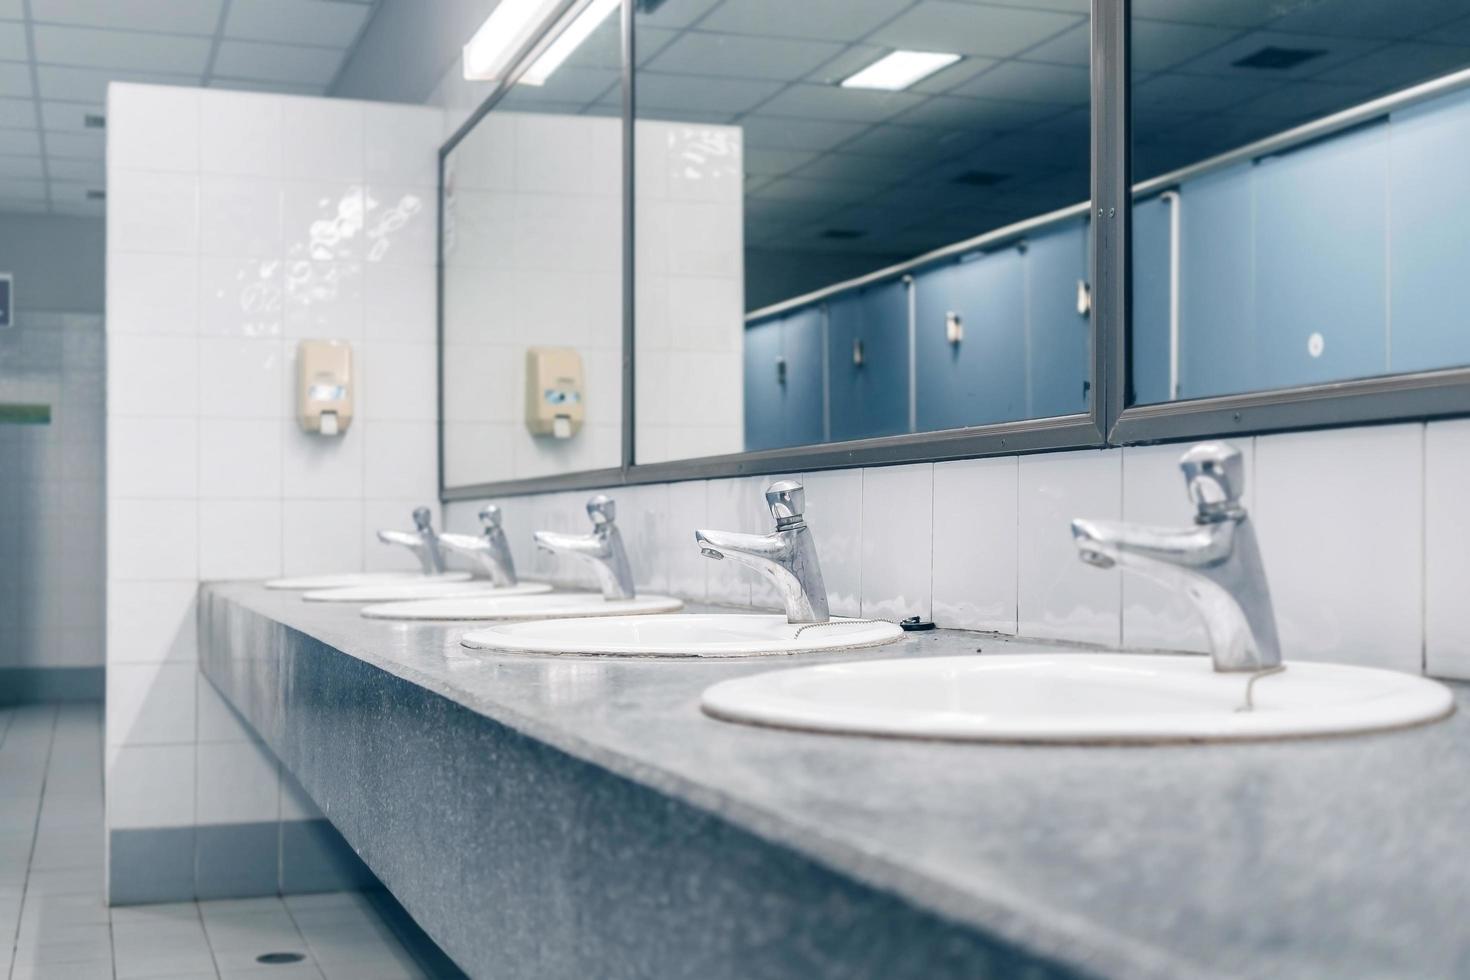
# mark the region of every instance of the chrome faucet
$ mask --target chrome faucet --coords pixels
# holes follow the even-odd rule
[[[499,588],[517,585],[517,577],[509,544],[502,526],[502,511],[497,505],[487,505],[478,514],[483,530],[481,535],[450,533],[439,534],[439,541],[442,547],[468,559]]]
[[[829,606],[813,536],[804,519],[804,488],[799,482],[787,480],[774,483],[765,492],[766,501],[776,522],[776,531],[765,535],[697,529],[694,536],[704,556],[718,560],[727,558],[761,573],[774,584],[784,603],[788,622],[795,624],[823,623],[829,620]]]
[[[441,574],[446,570],[439,543],[439,536],[432,527],[432,514],[428,507],[418,507],[413,511],[414,531],[380,530],[376,534],[382,543],[402,545],[410,549],[420,561],[423,573],[427,575]]]
[[[1179,460],[1190,497],[1197,509],[1193,528],[1169,529],[1079,519],[1072,522],[1073,539],[1083,561],[1104,569],[1116,565],[1131,569],[1189,597],[1202,618],[1209,639],[1215,670],[1223,672],[1253,672],[1280,666],[1281,659],[1274,612],[1253,526],[1240,499],[1244,488],[1244,464],[1241,452],[1225,442],[1207,442],[1192,447]]]
[[[604,598],[608,600],[631,599],[635,594],[633,577],[619,530],[615,522],[616,504],[611,498],[602,493],[591,497],[586,507],[594,528],[590,534],[580,535],[538,530],[534,535],[536,546],[547,552],[572,556],[592,566],[597,575]]]

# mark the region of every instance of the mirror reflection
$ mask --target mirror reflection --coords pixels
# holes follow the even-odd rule
[[[1090,332],[1086,208],[1089,174],[1089,20],[1082,0],[991,4],[896,0],[641,0],[636,7],[636,459],[642,463],[1082,413],[1089,409]]]
[[[1470,155],[1470,80],[1449,75],[1470,66],[1470,11],[1459,5],[1419,0],[1390,4],[1367,0],[1299,0],[1264,5],[1140,0],[1133,5],[1134,176],[1141,180],[1134,215],[1131,401],[1148,404],[1470,365],[1470,335],[1455,304],[1465,269],[1470,268],[1470,172],[1463,163]]]
[[[594,29],[564,60],[523,77],[447,156],[442,179],[442,325],[444,484],[452,487],[619,466],[622,458],[623,232],[619,21],[601,3]]]

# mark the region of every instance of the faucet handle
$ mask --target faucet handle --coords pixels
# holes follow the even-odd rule
[[[800,482],[792,480],[783,480],[771,484],[765,492],[765,499],[779,529],[802,522],[805,506],[805,494],[804,487]]]
[[[1244,457],[1238,449],[1226,442],[1216,441],[1197,444],[1184,453],[1179,463],[1185,476],[1190,497],[1197,507],[1197,520],[1203,524],[1244,516],[1245,510],[1239,501],[1245,489]]]
[[[502,522],[502,512],[499,506],[489,503],[478,512],[478,517],[482,525],[483,530],[488,531],[501,528]]]
[[[412,516],[414,524],[417,530],[424,532],[432,530],[432,513],[429,507],[421,506],[414,509]]]
[[[613,523],[616,516],[616,502],[606,494],[597,494],[590,498],[586,505],[587,513],[593,524],[598,526]]]

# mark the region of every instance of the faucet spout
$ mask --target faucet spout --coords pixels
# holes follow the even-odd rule
[[[1273,607],[1254,529],[1239,499],[1244,475],[1239,453],[1227,444],[1209,443],[1189,450],[1182,462],[1191,495],[1198,509],[1194,526],[1176,529],[1081,519],[1072,521],[1072,534],[1080,559],[1099,568],[1121,567],[1140,574],[1188,597],[1200,616],[1208,636],[1216,671],[1255,671],[1280,665],[1281,657]]]
[[[546,552],[570,556],[590,566],[596,573],[604,598],[608,600],[630,599],[635,596],[634,580],[620,532],[615,522],[616,509],[613,499],[599,493],[588,502],[587,509],[593,524],[593,532],[583,535],[538,530],[534,535],[535,546]]]
[[[731,531],[695,530],[695,540],[703,555],[717,560],[728,559],[749,568],[768,579],[781,596],[790,624],[826,623],[830,618],[827,592],[823,581],[814,539],[802,516],[804,492],[799,483],[784,481],[772,485],[766,495],[777,524],[777,531],[764,535]]]
[[[419,507],[413,511],[414,531],[379,530],[376,535],[382,543],[400,545],[410,549],[420,561],[423,575],[441,575],[446,569],[440,545],[440,538],[433,528],[431,511],[426,507]]]

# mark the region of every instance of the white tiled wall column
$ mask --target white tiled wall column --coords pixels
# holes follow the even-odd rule
[[[195,594],[199,581],[412,565],[413,559],[374,542],[377,527],[406,525],[411,509],[437,497],[434,299],[436,155],[443,125],[439,110],[330,100],[114,84],[108,100],[108,623],[107,802],[109,830],[277,823],[283,810],[279,766],[197,673]],[[337,440],[307,435],[295,423],[295,347],[304,338],[346,339],[354,348],[357,411],[349,431]]]

